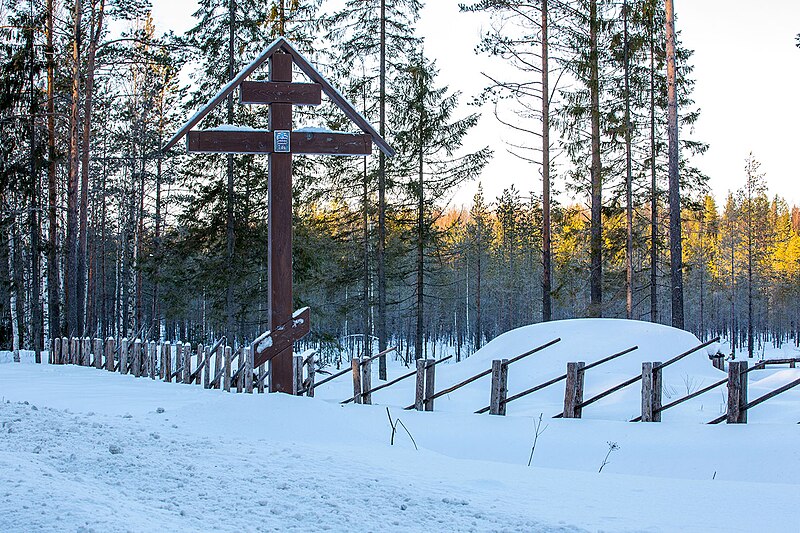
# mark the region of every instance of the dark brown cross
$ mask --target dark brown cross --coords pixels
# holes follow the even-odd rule
[[[188,152],[251,154],[269,154],[268,251],[270,331],[253,343],[254,367],[270,362],[270,392],[296,393],[293,366],[293,343],[310,331],[309,309],[292,313],[292,154],[365,156],[370,154],[373,141],[389,157],[395,152],[376,131],[330,83],[322,77],[286,39],[281,37],[275,41],[257,58],[224,87],[180,129],[164,147],[165,152],[186,134]],[[219,128],[208,130],[190,131],[193,127],[238,87],[240,91],[240,102],[246,104],[269,104],[269,130]],[[292,131],[292,105],[320,105],[323,91],[363,132],[358,134],[307,129]],[[269,81],[245,81],[265,60],[269,60]],[[298,67],[313,83],[292,83],[293,64]]]

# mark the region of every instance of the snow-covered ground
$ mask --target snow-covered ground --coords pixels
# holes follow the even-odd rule
[[[436,412],[402,411],[413,399],[413,379],[375,394],[373,406],[338,404],[353,392],[347,376],[319,388],[317,398],[237,394],[135,378],[86,367],[35,365],[26,353],[22,364],[0,364],[0,531],[377,531],[798,531],[800,486],[800,392],[790,391],[751,410],[748,425],[704,425],[720,413],[724,393],[717,389],[664,413],[662,424],[626,423],[639,412],[638,384],[585,408],[583,420],[550,419],[562,409],[563,383],[509,404],[507,417],[470,414],[488,403],[488,377],[436,401]],[[437,390],[489,367],[493,357],[509,358],[558,336],[562,342],[509,367],[509,394],[563,373],[566,361],[583,360],[588,363],[635,344],[639,350],[586,373],[586,397],[641,372],[641,361],[665,360],[699,343],[691,334],[645,323],[609,320],[579,320],[530,326],[502,335],[464,362],[437,366]],[[679,396],[724,377],[701,351],[664,370],[665,392]],[[750,372],[750,399],[800,376],[800,369],[778,369]],[[410,429],[419,451],[401,428],[392,447],[386,407]],[[531,468],[527,466],[539,413],[548,428],[538,437]],[[389,372],[393,377],[408,370],[393,360]],[[598,473],[612,442],[618,446]]]

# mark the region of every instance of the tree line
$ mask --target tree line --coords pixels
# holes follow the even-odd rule
[[[3,245],[0,249],[0,343],[41,350],[48,338],[65,335],[122,336],[147,335],[196,341],[224,335],[241,343],[267,329],[267,160],[252,155],[212,156],[160,150],[178,126],[279,34],[292,39],[399,152],[395,158],[294,158],[295,307],[312,306],[313,342],[329,351],[382,349],[399,342],[406,357],[419,357],[441,345],[455,346],[460,358],[503,331],[535,321],[584,316],[617,316],[675,323],[676,312],[698,333],[728,330],[753,347],[757,334],[796,335],[796,273],[784,274],[798,260],[776,250],[797,236],[796,214],[776,198],[759,212],[761,190],[733,196],[721,215],[709,206],[704,176],[691,165],[690,153],[702,153],[707,145],[689,137],[680,138],[681,160],[668,152],[678,147],[669,109],[680,109],[681,124],[692,125],[698,115],[691,98],[691,53],[669,29],[668,1],[542,0],[530,3],[485,0],[461,6],[462,11],[485,11],[493,22],[475,51],[502,59],[504,75],[487,72],[487,89],[475,100],[494,104],[496,117],[517,132],[509,151],[530,161],[531,172],[491,202],[481,193],[461,212],[448,205],[454,191],[468,181],[493,179],[481,172],[493,154],[487,147],[467,151],[464,142],[480,115],[463,111],[464,94],[443,85],[415,27],[423,5],[417,0],[278,0],[244,3],[233,0],[200,1],[192,29],[181,35],[157,34],[147,0],[28,0],[3,5],[0,110]],[[240,106],[232,98],[203,121],[204,127],[226,124],[267,128],[269,117],[264,106]],[[329,104],[310,113],[296,112],[297,123],[348,130],[347,119]],[[790,221],[785,233],[766,236],[754,229],[764,216]],[[676,308],[676,275],[692,289]],[[574,203],[559,205],[552,188],[575,197]],[[740,228],[753,229],[745,243]]]

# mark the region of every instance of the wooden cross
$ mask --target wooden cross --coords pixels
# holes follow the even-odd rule
[[[296,393],[293,366],[293,343],[310,331],[309,312],[307,308],[292,314],[292,154],[355,156],[369,156],[374,142],[389,158],[395,154],[394,150],[336,89],[284,38],[280,37],[268,46],[265,51],[226,85],[178,131],[164,147],[164,152],[175,145],[183,136],[187,136],[187,151],[198,153],[269,154],[268,254],[270,332],[263,335],[254,343],[254,366],[270,362],[270,392]],[[211,111],[239,87],[241,104],[269,104],[269,131],[224,126],[208,130],[191,130]],[[310,128],[292,131],[292,105],[320,105],[323,92],[361,129],[362,133],[335,132]],[[269,61],[269,81],[245,81],[265,61]],[[293,64],[310,79],[311,83],[292,83]]]

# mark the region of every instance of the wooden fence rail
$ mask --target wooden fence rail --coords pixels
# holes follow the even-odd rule
[[[566,373],[506,398],[503,403],[506,404],[555,384],[567,378]],[[639,349],[637,345],[611,355],[585,366],[578,371],[584,372],[590,369]],[[474,412],[477,414],[482,414],[490,411],[490,405]]]
[[[460,388],[492,373],[492,368],[490,368],[441,391],[434,394],[428,399],[432,401],[447,394],[451,393]],[[522,359],[545,349],[561,341],[561,338],[557,338],[508,360],[506,364],[509,365]],[[413,404],[404,408],[406,410],[414,409],[415,405]]]

